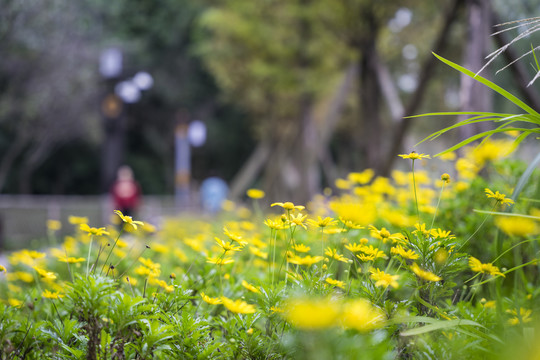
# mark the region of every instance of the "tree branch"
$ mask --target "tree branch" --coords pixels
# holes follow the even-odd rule
[[[430,55],[424,62],[421,68],[423,69],[419,77],[419,82],[417,87],[405,109],[404,116],[413,115],[420,105],[424,97],[429,81],[432,77],[432,75],[437,59]],[[397,126],[392,138],[390,150],[382,170],[382,175],[388,175],[398,152],[400,151],[406,133],[412,123],[412,119],[404,117]],[[465,0],[453,0],[452,4],[446,13],[445,20],[433,47],[435,53],[439,53],[445,48],[449,37],[451,28],[458,16],[458,12]]]

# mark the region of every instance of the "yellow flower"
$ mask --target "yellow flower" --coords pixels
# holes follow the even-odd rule
[[[410,152],[412,153],[406,154],[401,154],[397,156],[404,158],[402,159],[410,159],[414,161],[414,160],[428,158],[426,159],[430,159],[430,155],[423,154],[419,154],[414,151]]]
[[[33,267],[40,276],[45,280],[54,280],[56,279],[56,275],[52,272],[49,272],[45,270],[38,267]]]
[[[86,261],[86,259],[84,258],[78,258],[72,257],[62,256],[58,258],[58,261],[63,262],[70,263],[77,263]]]
[[[127,284],[135,286],[137,285],[138,281],[136,278],[125,277],[124,280]]]
[[[17,299],[11,298],[8,299],[8,303],[10,306],[17,307],[18,307],[22,306],[23,302]]]
[[[492,300],[493,301],[488,301],[484,298],[483,297],[480,301],[480,304],[485,308],[496,308],[496,301]]]
[[[293,213],[290,217],[290,221],[292,225],[293,224],[297,226],[300,226],[307,230],[307,228],[305,224],[303,222],[307,217],[307,215],[303,215],[300,213],[295,217]]]
[[[339,199],[331,201],[329,205],[331,209],[340,217],[346,220],[349,220],[359,225],[367,225],[375,221],[377,217],[377,207],[371,202],[358,202],[357,199],[351,196],[346,196]]]
[[[174,291],[174,286],[170,284],[169,284],[163,280],[157,280],[157,285],[158,285],[164,289],[165,291],[169,292],[169,293]]]
[[[214,305],[222,304],[222,300],[219,298],[212,298],[208,296],[203,292],[201,292],[200,295],[205,302],[209,304]]]
[[[511,216],[497,216],[494,222],[497,227],[501,230],[508,235],[513,236],[518,236],[525,237],[529,235],[535,235],[538,231],[538,227],[535,221],[531,219],[522,217]]]
[[[348,258],[347,258],[342,255],[337,253],[337,249],[333,249],[329,247],[325,249],[325,255],[336,260],[343,262],[348,262]]]
[[[261,190],[252,188],[247,190],[247,196],[250,198],[255,199],[259,199],[264,198],[265,194],[265,192]]]
[[[340,313],[340,304],[331,299],[296,299],[288,302],[285,307],[285,311],[284,315],[287,321],[296,327],[308,330],[316,330],[330,328],[336,326],[338,323],[338,317]]]
[[[15,293],[22,293],[23,289],[22,288],[11,283],[8,283],[7,286],[9,291]]]
[[[345,282],[329,278],[325,278],[327,279],[325,280],[328,284],[344,289],[345,287]]]
[[[316,263],[320,262],[320,261],[324,260],[324,257],[320,256],[315,256],[313,257],[309,255],[308,255],[304,257],[294,256],[292,257],[287,259],[288,262],[294,264],[301,265],[305,265],[309,267]]]
[[[494,192],[487,188],[485,188],[485,192],[487,197],[490,198],[494,198],[498,203],[505,204],[514,204],[514,202],[512,199],[506,198],[506,195],[504,194],[499,193],[499,191]]]
[[[242,249],[243,248],[239,246],[235,246],[230,242],[225,242],[222,240],[216,237],[215,236],[215,240],[217,243],[225,252],[230,251],[241,251]]]
[[[459,174],[460,178],[467,179],[473,179],[480,170],[481,168],[478,166],[473,162],[468,159],[464,158],[459,158],[455,164],[455,167]]]
[[[28,283],[30,283],[34,281],[34,276],[30,273],[21,271],[17,271],[15,272],[11,272],[6,274],[7,278],[8,281],[12,281],[19,280]]]
[[[155,263],[150,259],[142,258],[142,257],[138,259],[143,265],[152,270],[155,270],[160,269],[161,265],[162,264],[156,263]]]
[[[379,230],[375,227],[372,225],[370,225],[369,228],[371,232],[371,236],[384,241],[385,242],[391,235],[391,233],[385,228],[384,227]]]
[[[232,241],[234,241],[238,243],[243,246],[247,245],[247,242],[243,240],[242,236],[240,234],[229,231],[227,227],[224,227],[223,230],[225,235]]]
[[[360,259],[360,260],[365,262],[370,261],[374,261],[376,259],[374,254],[367,255],[363,254],[359,254],[355,256]]]
[[[145,222],[142,226],[142,228],[145,232],[149,233],[153,233],[157,231],[156,226],[153,225],[149,223]]]
[[[410,268],[417,276],[425,280],[435,282],[442,280],[442,278],[428,271],[422,269],[415,263],[413,263]]]
[[[301,210],[305,209],[305,207],[300,205],[295,205],[291,202],[287,202],[283,203],[282,202],[279,202],[271,204],[271,207],[275,206],[279,206],[289,211],[297,210]]]
[[[368,301],[364,299],[359,299],[344,303],[340,317],[341,324],[346,328],[354,329],[363,332],[369,331],[383,326],[385,318],[384,314],[382,311],[375,307]]]
[[[89,234],[97,236],[109,235],[109,232],[107,232],[105,227],[98,228],[92,227],[91,227],[85,223],[79,225],[81,230],[86,232]]]
[[[280,221],[275,221],[271,219],[266,219],[264,222],[265,225],[274,230],[280,230],[285,228],[284,224]]]
[[[434,238],[441,239],[455,239],[455,236],[451,234],[451,231],[445,231],[439,228],[437,229],[433,229],[431,230],[431,234]]]
[[[49,219],[51,220],[47,220],[47,228],[52,231],[56,231],[61,229],[61,222],[57,220]]]
[[[337,180],[336,178],[335,184],[336,188],[343,190],[348,190],[352,187],[352,183],[349,181],[344,179],[338,178]]]
[[[345,219],[341,216],[340,215],[339,219],[344,225],[346,227],[350,229],[363,229],[364,227],[353,222],[353,221],[346,219]]]
[[[57,299],[62,297],[65,295],[63,295],[58,292],[50,292],[50,291],[46,289],[41,293],[42,297],[50,299]]]
[[[234,260],[231,258],[227,258],[217,257],[219,258],[213,257],[208,257],[207,259],[207,263],[210,263],[218,265],[225,265],[229,264],[234,263]]]
[[[359,250],[362,252],[366,254],[367,255],[373,255],[375,259],[376,258],[387,258],[386,254],[383,251],[373,247],[373,245],[368,245],[370,246],[364,246]]]
[[[354,253],[361,251],[364,246],[365,245],[361,244],[354,243],[352,244],[347,244],[346,243],[345,248]]]
[[[311,248],[303,244],[295,244],[293,247],[293,249],[297,252],[303,253],[307,253]]]
[[[271,306],[269,310],[273,313],[284,313],[284,310],[278,307]]]
[[[45,253],[37,252],[38,251],[28,250],[25,249],[20,251],[12,253],[9,257],[9,260],[12,265],[16,265],[20,263],[30,266],[35,266],[37,260],[44,258],[46,255]]]
[[[532,310],[528,309],[520,308],[519,311],[520,316],[518,318],[516,310],[507,310],[506,312],[512,314],[510,315],[514,315],[514,317],[508,320],[508,324],[513,325],[517,325],[520,323],[520,319],[521,317],[521,323],[527,323],[532,321],[531,314],[532,314]]]
[[[491,139],[482,142],[480,145],[472,148],[466,148],[468,151],[467,156],[475,161],[479,166],[483,167],[486,162],[492,161],[506,156],[511,153],[513,147],[514,141],[512,140],[492,140]]]
[[[441,175],[441,180],[446,184],[448,184],[450,181],[450,175],[446,173],[445,173]]]
[[[441,160],[450,161],[455,160],[457,156],[455,152],[448,152],[439,156],[439,157]]]
[[[425,223],[419,224],[421,223],[417,223],[414,225],[416,229],[417,230],[411,231],[416,234],[421,233],[424,237],[428,237],[433,236],[435,230],[433,229],[426,229],[426,225]]]
[[[222,296],[221,299],[223,303],[224,306],[230,311],[236,313],[244,314],[248,314],[255,313],[256,311],[255,306],[247,303],[239,299],[235,301],[226,297]]]
[[[330,227],[327,227],[323,228],[323,233],[332,235],[339,234],[345,232],[347,232],[347,230],[342,228]]]
[[[348,180],[353,183],[361,185],[369,183],[375,174],[374,170],[369,168],[359,173],[353,172],[348,174]]]
[[[69,216],[68,219],[68,221],[70,224],[79,225],[84,223],[88,223],[88,219],[87,217]]]
[[[418,259],[419,255],[414,252],[415,251],[409,249],[405,250],[401,245],[397,245],[396,247],[392,247],[390,251],[392,254],[396,254],[399,255],[405,259],[414,260]]]
[[[236,204],[233,201],[226,199],[222,202],[222,204],[221,206],[224,211],[231,212],[235,209]]]
[[[399,285],[397,281],[398,280],[400,276],[398,275],[391,275],[384,272],[380,270],[375,268],[371,268],[370,271],[371,275],[370,277],[371,279],[376,281],[375,286],[381,286],[387,288],[385,287],[391,286],[398,289]]]
[[[125,224],[126,223],[132,226],[133,226],[134,229],[137,229],[137,225],[139,225],[143,226],[144,224],[143,222],[139,221],[133,220],[131,216],[124,216],[121,211],[117,210],[114,210],[114,214],[115,212]]]
[[[264,252],[260,249],[256,247],[252,246],[250,246],[249,249],[250,252],[254,255],[258,257],[263,259],[267,259],[268,257],[268,253]]]
[[[318,220],[308,219],[307,222],[311,225],[315,227],[319,227],[324,228],[324,227],[337,224],[337,220],[332,219],[334,218],[328,217],[323,218],[320,216],[318,216]]]
[[[7,269],[2,265],[0,265],[0,273],[5,272],[7,272]]]
[[[469,265],[472,271],[479,272],[489,274],[493,276],[497,275],[505,277],[505,275],[504,274],[500,272],[499,268],[495,266],[490,263],[483,264],[477,259],[471,256],[469,259]]]
[[[255,293],[260,293],[260,290],[256,288],[256,287],[251,284],[250,284],[244,280],[243,279],[241,285],[248,290]]]

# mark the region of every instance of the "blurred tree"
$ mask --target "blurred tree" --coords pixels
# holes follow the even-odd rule
[[[97,119],[90,110],[95,106],[96,90],[91,67],[95,61],[95,52],[90,41],[92,33],[88,28],[89,24],[79,24],[77,17],[80,9],[77,3],[63,0],[53,0],[46,3],[28,0],[8,0],[0,2],[0,52],[2,56],[0,64],[0,191],[4,190],[8,177],[17,178],[12,184],[17,184],[18,189],[11,187],[9,191],[32,192],[32,175],[37,168],[65,144],[90,137],[94,132]]]
[[[255,120],[252,126],[261,143],[232,185],[232,196],[239,196],[246,187],[251,185],[259,173],[263,173],[263,187],[277,197],[286,197],[290,199],[307,199],[319,189],[319,170],[316,165],[318,148],[326,148],[320,141],[320,133],[314,119],[313,105],[327,89],[327,84],[335,81],[343,67],[343,59],[347,57],[345,48],[335,43],[321,22],[315,22],[313,0],[254,2],[230,0],[217,7],[209,8],[201,19],[202,32],[199,50],[228,100],[247,110]]]
[[[332,161],[327,151],[335,128],[335,117],[316,114],[317,104],[327,102],[336,80],[348,69],[343,83],[350,87],[350,75],[357,76],[355,118],[346,135],[351,147],[342,147],[346,152],[360,154],[352,165],[356,168],[371,167],[379,171],[386,170],[388,153],[384,150],[392,145],[391,139],[397,138],[400,146],[403,134],[396,134],[406,121],[401,120],[404,115],[413,113],[420,105],[433,69],[434,59],[426,60],[418,75],[418,84],[406,108],[402,105],[399,92],[379,48],[382,42],[394,34],[386,29],[392,25],[398,33],[411,22],[412,10],[403,6],[422,6],[418,1],[381,3],[372,0],[308,1],[274,1],[254,4],[237,0],[230,0],[206,11],[201,20],[202,27],[205,31],[199,47],[207,65],[230,101],[243,107],[257,120],[254,126],[259,135],[260,145],[233,184],[232,195],[240,195],[261,172],[265,190],[280,198],[307,201],[321,186],[319,174],[321,167],[326,175],[334,173]],[[443,49],[462,0],[451,1],[450,11],[442,18],[443,26],[435,38],[435,49]],[[383,121],[382,95],[390,105],[393,121]],[[346,96],[334,97],[333,108],[339,102],[344,106]],[[438,7],[433,6],[426,16],[431,20]],[[402,59],[400,50],[395,56]]]

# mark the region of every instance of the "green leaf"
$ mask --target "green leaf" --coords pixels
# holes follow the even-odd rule
[[[455,320],[439,320],[436,322],[423,326],[417,328],[411,329],[401,332],[401,336],[410,336],[417,335],[438,330],[442,330],[459,326],[467,325],[468,326],[473,326],[484,327],[478,323],[471,320],[461,319],[457,319]]]
[[[501,87],[477,74],[434,53],[433,55],[443,62],[451,67],[472,78],[490,88],[498,93],[531,115],[540,116],[535,110],[526,104],[518,98],[507,91]],[[539,120],[536,124],[540,124]]]
[[[532,174],[536,168],[540,163],[540,153],[538,153],[534,160],[531,162],[527,168],[518,181],[518,182],[511,196],[511,199],[515,201],[519,196],[519,195],[529,180]],[[522,138],[521,141],[523,140]]]
[[[516,131],[525,132],[532,133],[530,132],[540,133],[540,129],[535,129],[513,128],[505,128],[501,129],[496,129],[488,131],[483,132],[472,136],[464,140],[448,149],[437,154],[435,156],[439,156],[448,152],[452,152],[476,140],[486,136],[490,136],[496,133],[500,133],[510,131]]]
[[[540,217],[538,216],[534,216],[530,215],[520,214],[505,212],[498,212],[490,211],[478,210],[474,209],[473,211],[478,213],[495,215],[508,216],[518,217],[527,218],[538,220],[540,220]]]
[[[394,324],[411,323],[435,323],[439,321],[441,320],[439,320],[431,317],[423,316],[402,316],[400,317],[396,317],[387,321],[386,324],[390,325]]]

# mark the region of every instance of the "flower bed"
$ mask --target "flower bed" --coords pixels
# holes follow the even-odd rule
[[[93,228],[85,218],[70,217],[70,225],[49,221],[51,235],[62,226],[73,226],[74,235],[63,239],[62,245],[38,251],[24,250],[9,254],[9,264],[0,264],[0,359],[26,358],[95,359],[206,358],[391,359],[494,358],[506,356],[529,358],[536,355],[535,321],[538,308],[538,218],[536,185],[527,187],[518,200],[506,196],[526,165],[516,160],[502,160],[510,142],[499,140],[469,149],[461,159],[449,154],[433,161],[424,154],[411,153],[401,156],[413,165],[410,172],[393,171],[391,178],[375,177],[370,169],[337,181],[335,194],[320,195],[308,204],[273,203],[264,216],[259,210],[265,194],[252,189],[248,193],[254,207],[227,202],[220,217],[209,221],[169,218],[157,227],[116,212],[116,224],[105,228]],[[447,173],[433,177],[425,170],[434,161],[441,161]],[[538,184],[538,173],[530,183]]]

